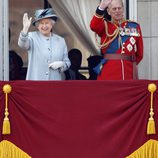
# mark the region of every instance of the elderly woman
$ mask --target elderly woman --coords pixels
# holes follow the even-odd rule
[[[28,67],[26,79],[29,80],[63,80],[64,78],[64,73],[62,73],[70,67],[70,61],[68,57],[67,47],[64,39],[58,35],[54,33],[53,32],[53,28],[57,20],[57,16],[51,7],[46,9],[35,10],[35,19],[32,23],[32,17],[29,18],[27,13],[24,14],[23,19],[23,28],[19,36],[18,45],[22,48],[28,51]],[[31,23],[36,27],[37,31],[32,32],[28,32],[30,27]]]

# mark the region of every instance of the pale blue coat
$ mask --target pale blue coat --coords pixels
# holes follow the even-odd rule
[[[26,80],[65,80],[64,73],[58,70],[54,70],[48,67],[48,65],[54,61],[63,61],[64,63],[64,71],[68,69],[70,66],[70,61],[68,57],[67,47],[64,38],[63,38],[58,35],[53,33],[50,37],[43,36],[39,31],[34,31],[36,32],[30,32],[26,35],[21,32],[19,36],[18,45],[22,48],[27,50],[28,52],[28,68],[27,73]]]

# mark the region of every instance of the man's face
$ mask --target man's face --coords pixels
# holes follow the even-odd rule
[[[38,26],[37,27],[40,32],[45,36],[50,36],[50,33],[54,25],[55,21],[54,21],[50,18],[45,18],[47,19],[43,19],[39,20]]]
[[[124,10],[122,2],[122,0],[112,0],[111,4],[108,6],[108,12],[110,16],[111,16],[113,20],[118,21],[123,19],[124,15]]]

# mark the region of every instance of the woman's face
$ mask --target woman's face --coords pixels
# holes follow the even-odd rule
[[[45,36],[50,36],[50,33],[55,23],[55,21],[54,21],[50,18],[47,18],[39,20],[37,27],[40,32]]]

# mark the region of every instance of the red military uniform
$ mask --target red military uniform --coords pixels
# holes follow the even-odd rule
[[[143,56],[143,43],[141,30],[139,24],[135,22],[126,20],[121,20],[120,24],[108,21],[105,21],[105,20],[102,13],[98,11],[99,9],[96,10],[96,15],[94,15],[91,21],[90,26],[93,31],[99,36],[101,37],[101,46],[100,44],[101,51],[104,57],[104,61],[102,67],[101,66],[101,71],[98,76],[98,80],[123,80],[136,79],[137,77],[136,65],[140,62]]]

